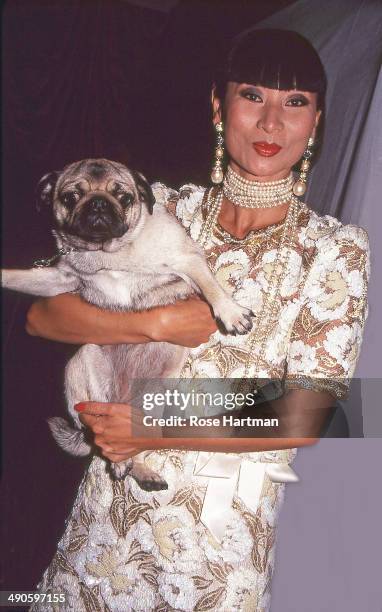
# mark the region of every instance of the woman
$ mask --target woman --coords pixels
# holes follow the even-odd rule
[[[83,480],[57,552],[38,587],[41,592],[66,593],[66,604],[56,609],[127,611],[205,610],[263,612],[269,608],[271,579],[274,562],[275,525],[286,482],[297,480],[289,465],[297,447],[315,442],[335,397],[344,397],[357,360],[366,312],[366,292],[369,267],[367,235],[360,227],[343,225],[332,217],[321,217],[295,197],[303,195],[314,141],[323,118],[326,81],[322,64],[310,43],[292,31],[257,30],[238,38],[212,91],[213,120],[217,133],[212,190],[186,184],[178,193],[160,184],[153,185],[157,203],[168,207],[202,246],[219,281],[244,305],[248,305],[255,314],[253,331],[244,336],[225,336],[219,332],[206,304],[197,298],[144,313],[105,313],[71,295],[36,302],[29,313],[28,332],[66,342],[107,344],[125,342],[167,341],[192,347],[180,374],[187,378],[270,378],[283,380],[289,391],[271,405],[283,418],[282,438],[227,437],[227,427],[215,427],[213,437],[192,438],[191,428],[162,428],[156,439],[132,436],[130,425],[141,417],[128,405],[87,403],[78,406],[82,421],[95,435],[94,440],[103,456],[118,462],[150,448],[148,463],[168,481],[168,490],[146,493],[131,478],[113,483],[103,459],[95,456]],[[290,169],[302,159],[299,180],[295,182]],[[36,604],[32,610],[54,610],[54,604]],[[222,183],[224,150],[229,161]]]

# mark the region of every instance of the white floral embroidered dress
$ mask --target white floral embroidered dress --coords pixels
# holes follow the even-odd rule
[[[264,475],[255,513],[235,492],[223,541],[218,542],[200,520],[207,484],[194,473],[198,452],[170,449],[151,452],[146,461],[168,481],[168,491],[144,492],[131,477],[117,483],[111,480],[104,461],[97,456],[93,459],[82,481],[55,556],[38,586],[41,592],[64,592],[67,604],[35,604],[30,610],[69,610],[89,612],[172,612],[176,611],[265,612],[269,609],[271,580],[274,563],[276,523],[286,486]],[[321,217],[304,204],[300,206],[297,237],[291,248],[287,274],[281,288],[278,319],[257,362],[257,369],[250,371],[250,376],[282,378],[286,372],[287,386],[326,389],[338,397],[344,397],[359,353],[367,307],[366,294],[369,271],[369,252],[366,232],[359,227],[343,225],[333,217]],[[258,232],[251,232],[246,239],[228,241],[224,228],[217,227],[206,246],[209,263],[221,284],[242,304],[260,314],[283,223]],[[185,370],[188,377],[242,377],[248,356],[248,336],[225,336],[216,331],[207,343],[190,351]],[[193,238],[197,240],[206,212],[205,189],[187,184],[178,193],[158,183],[153,186],[158,205],[166,205],[180,220]],[[235,454],[241,461],[257,464],[287,464],[293,461],[295,449]]]

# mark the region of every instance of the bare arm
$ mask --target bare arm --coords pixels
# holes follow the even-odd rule
[[[181,427],[162,427],[163,438],[156,441],[159,448],[171,448],[173,443],[178,448],[184,448],[198,450],[228,452],[248,452],[283,449],[311,445],[318,441],[326,425],[332,414],[335,400],[331,394],[304,389],[291,389],[279,399],[269,402],[270,412],[261,411],[258,416],[278,418],[278,425],[259,429],[251,425],[246,425],[235,428],[222,424],[214,428],[210,427],[198,428],[198,438],[189,438],[195,430],[193,426]],[[249,416],[256,417],[256,410],[248,409],[235,414],[243,420]],[[223,423],[223,417],[219,415],[219,420]],[[260,434],[265,437],[254,437]],[[211,435],[218,436],[212,439]]]
[[[148,334],[149,326],[145,320],[146,313],[132,313],[127,323],[125,313],[113,312],[100,309],[83,301],[78,295],[67,293],[55,297],[40,299],[33,303],[27,315],[26,329],[29,334],[66,343],[79,344],[91,343],[96,344],[108,344],[128,342],[148,342],[150,338]],[[148,330],[143,334],[143,329]]]
[[[79,344],[90,342],[98,344],[141,343],[152,341],[166,341],[193,347],[207,341],[210,335],[217,329],[207,304],[198,298],[192,298],[172,305],[138,313],[118,313],[100,309],[85,302],[76,294],[64,294],[56,297],[39,300],[33,304],[28,314],[27,330],[30,334],[65,342]],[[195,427],[178,427],[164,428],[161,437],[150,441],[150,448],[178,448],[227,452],[248,452],[288,448],[313,444],[318,440],[323,424],[327,418],[334,401],[330,394],[299,389],[290,391],[282,398],[271,403],[271,409],[280,416],[282,425],[279,430],[269,431],[261,438],[252,437],[254,429],[248,428],[235,431],[235,437],[228,426],[222,426],[213,430],[209,427],[195,431]],[[148,442],[143,437],[130,440],[125,421],[128,411],[122,409],[122,421],[117,428],[122,436],[119,441],[121,448],[127,445],[141,447]]]
[[[37,300],[30,308],[27,317],[26,331],[32,335],[71,344],[103,344],[144,343],[152,341],[165,341],[191,347],[197,346],[206,341],[217,328],[206,303],[198,298],[194,297],[170,306],[154,308],[148,311],[136,312],[115,312],[101,309],[82,300],[78,295],[68,293],[54,297]]]
[[[286,449],[312,445],[317,442],[327,421],[331,414],[335,399],[328,393],[294,388],[279,399],[272,402],[272,411],[276,414],[282,415],[280,430],[270,428],[260,435],[265,437],[254,438],[253,427],[242,427],[235,431],[227,425],[198,427],[196,432],[194,426],[151,427],[143,425],[141,412],[125,404],[101,404],[94,402],[87,402],[81,409],[81,421],[95,433],[95,444],[100,447],[103,455],[113,461],[122,461],[137,454],[143,450],[174,449],[230,453],[251,452]]]

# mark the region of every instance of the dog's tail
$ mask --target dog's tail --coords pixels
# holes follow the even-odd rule
[[[65,419],[60,417],[51,417],[47,419],[49,427],[55,440],[60,447],[67,452],[76,456],[85,456],[90,453],[91,447],[85,440],[84,432],[78,429],[71,427]]]

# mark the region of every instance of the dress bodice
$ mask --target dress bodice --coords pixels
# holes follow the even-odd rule
[[[345,397],[354,371],[362,339],[363,327],[367,312],[366,294],[370,268],[368,239],[366,231],[356,225],[344,225],[331,215],[320,216],[304,203],[300,203],[297,231],[289,252],[286,275],[280,289],[277,318],[267,337],[264,350],[257,356],[255,369],[250,370],[250,377],[285,379],[287,386],[327,390],[339,399]],[[217,224],[204,247],[210,267],[221,285],[240,304],[252,309],[256,318],[261,314],[271,275],[283,226],[282,222],[261,230],[252,231],[243,240],[235,239]],[[192,378],[242,378],[248,354],[249,334],[236,336],[223,334],[217,330],[210,338],[208,342],[190,350],[185,376]],[[175,191],[157,182],[152,186],[158,204],[163,205],[178,218],[193,239],[197,240],[207,214],[205,188],[190,184]]]

